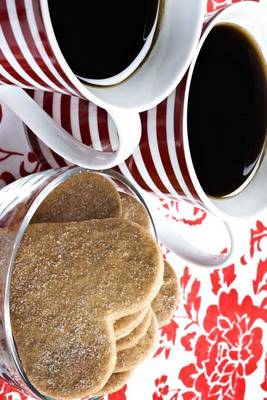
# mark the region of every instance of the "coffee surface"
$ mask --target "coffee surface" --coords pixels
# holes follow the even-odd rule
[[[265,140],[266,130],[266,112],[267,108],[266,95],[266,67],[261,52],[253,38],[247,32],[236,25],[230,24],[222,24],[214,28],[208,36],[200,52],[194,71],[189,95],[188,114],[188,133],[190,150],[193,163],[199,182],[206,193],[212,196],[219,197],[233,193],[238,188],[248,179],[261,155]]]
[[[146,42],[147,38],[153,27],[157,14],[158,6],[160,0],[117,0],[109,1],[105,0],[77,1],[66,0],[63,2],[53,0],[49,0],[49,9],[53,27],[58,43],[65,58],[75,74],[81,77],[95,79],[102,79],[111,77],[121,72],[131,64],[140,52]]]

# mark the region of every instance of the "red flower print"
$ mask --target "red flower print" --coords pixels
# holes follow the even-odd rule
[[[257,268],[257,274],[255,280],[253,280],[253,285],[254,293],[257,294],[258,294],[263,291],[267,291],[267,259],[263,261],[260,260],[260,261]]]
[[[25,166],[25,161],[22,161],[20,165],[20,176],[23,177],[33,173],[35,173],[44,169],[43,167],[42,169],[42,163],[37,158],[34,153],[30,152],[29,152],[27,156],[27,159],[30,164],[32,164],[33,168],[31,170],[27,170]]]
[[[235,280],[237,276],[235,273],[235,265],[233,264],[227,267],[226,267],[221,270],[216,270],[210,274],[210,277],[212,286],[212,290],[215,295],[217,295],[220,290],[225,286],[230,287]]]
[[[180,280],[180,284],[182,289],[183,289],[184,292],[186,288],[188,283],[189,283],[191,276],[191,274],[189,272],[189,268],[187,267],[185,267],[183,275]]]
[[[163,244],[165,243],[160,242],[160,246],[161,252],[163,256],[164,260],[166,260],[168,255],[169,253],[170,255],[170,250]]]
[[[195,337],[196,336],[196,332],[193,332],[189,333],[181,338],[181,343],[184,347],[186,351],[191,351],[193,350],[191,342]]]
[[[169,392],[169,387],[166,383],[168,378],[166,375],[163,375],[159,378],[158,378],[155,380],[156,390],[153,394],[153,400],[164,400],[164,398]]]
[[[186,312],[187,316],[189,320],[189,324],[184,328],[187,329],[192,325],[197,324],[198,326],[199,313],[201,302],[201,298],[199,294],[200,286],[200,281],[196,279],[192,283],[190,291],[186,294],[184,293],[185,302],[184,304],[184,308]]]
[[[125,400],[127,399],[126,395],[127,385],[126,385],[124,386],[123,387],[123,388],[116,392],[109,395],[108,396],[108,400]]]
[[[192,398],[192,394],[197,398],[201,398],[201,400],[243,400],[245,391],[246,383],[245,378],[256,370],[258,362],[262,356],[263,348],[261,341],[263,333],[261,328],[254,326],[256,320],[260,319],[267,323],[267,314],[265,309],[254,305],[250,296],[246,296],[239,305],[237,290],[232,290],[228,293],[222,293],[219,297],[219,304],[209,306],[207,310],[203,325],[206,333],[198,338],[196,344],[194,354],[196,359],[196,363],[191,363],[180,370],[179,377],[189,391],[183,394],[183,399]]]
[[[48,168],[46,164],[42,163],[31,151],[25,154],[0,148],[0,163],[8,160],[12,158],[12,159],[16,158],[16,161],[18,158],[19,166],[19,175],[14,175],[8,171],[3,170],[0,174],[0,186],[6,185],[11,183],[19,177],[23,177],[36,172],[44,170]]]
[[[1,399],[12,400],[26,400],[31,398],[27,396],[13,387],[9,385],[4,381],[1,378],[0,380],[0,397]],[[31,399],[34,399],[32,396]]]
[[[208,0],[207,10],[209,14],[210,13],[220,9],[224,7],[228,4],[229,4],[229,1],[225,0]]]
[[[160,200],[160,205],[159,210],[164,213],[162,214],[167,218],[176,222],[181,222],[186,225],[192,226],[201,225],[207,216],[207,212],[203,210],[196,207],[192,207],[192,204],[185,201],[172,200],[165,198]]]
[[[0,149],[0,162],[3,161],[5,161],[11,157],[18,156],[20,157],[24,155],[21,153],[16,152],[9,150],[1,148]]]
[[[256,224],[256,229],[251,229],[250,249],[250,253],[251,259],[254,255],[256,249],[259,253],[260,252],[262,251],[261,244],[262,240],[266,237],[267,237],[267,228],[261,221],[257,221]]]
[[[267,355],[266,353],[265,364],[265,374],[263,383],[261,385],[262,389],[267,392]]]
[[[164,352],[165,358],[168,359],[170,354],[171,348],[171,347],[175,346],[177,335],[177,331],[179,327],[177,323],[173,320],[167,325],[165,326],[161,329],[161,334],[160,345],[154,356],[155,357],[159,356],[162,352]]]
[[[210,13],[223,8],[232,3],[232,4],[237,3],[243,0],[208,0],[207,11],[209,13]],[[255,2],[260,1],[258,0],[254,0]]]
[[[174,346],[176,339],[176,337],[178,326],[177,324],[173,319],[169,324],[164,326],[161,330],[161,335],[162,337],[166,336],[167,341],[172,342]]]
[[[190,218],[192,219],[182,218],[181,220],[184,224],[192,226],[199,225],[201,225],[204,220],[205,220],[207,216],[207,212],[203,210],[196,207],[194,207],[193,212],[193,217]]]
[[[16,179],[14,175],[7,171],[5,171],[0,174],[0,184],[1,186],[1,181],[6,185],[11,183]]]

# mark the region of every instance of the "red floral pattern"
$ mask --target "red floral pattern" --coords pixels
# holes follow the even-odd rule
[[[231,4],[240,2],[241,0],[208,0],[208,2],[207,9],[209,13],[214,12],[214,11],[222,9]],[[254,1],[260,1],[258,0],[251,0]],[[244,1],[246,1],[246,0],[242,0]]]
[[[109,395],[108,398],[108,400],[125,400],[127,399],[126,396],[127,385],[126,384],[123,388],[118,391],[114,393]]]
[[[29,398],[22,393],[18,393],[16,389],[13,388],[3,381],[1,381],[0,384],[0,397],[1,399],[10,400],[30,400]],[[33,397],[32,400],[34,400]]]
[[[169,392],[169,387],[166,383],[168,378],[166,375],[162,375],[161,377],[156,379],[155,382],[156,390],[153,394],[153,400],[164,400],[164,398]]]
[[[212,290],[215,295],[217,295],[219,291],[223,286],[225,287],[229,287],[234,281],[236,277],[235,270],[235,265],[233,264],[221,270],[215,270],[212,274],[211,272],[210,277],[212,285]]]
[[[139,367],[129,384],[114,394],[107,396],[106,400],[219,400],[267,400],[267,218],[264,212],[253,220],[247,221],[240,230],[237,244],[239,251],[238,257],[230,262],[227,268],[210,271],[187,264],[161,245],[164,256],[175,266],[180,285],[180,303],[172,321],[160,330],[159,346],[150,364]],[[11,125],[9,130],[2,130],[8,110],[0,106],[0,187],[18,178],[47,168],[46,160],[39,160],[32,152],[25,140],[22,125],[16,131]],[[206,225],[210,223],[210,216],[204,211],[193,207],[182,201],[162,199],[158,201],[159,209],[167,219],[175,220],[179,227],[201,232]],[[0,400],[27,400],[25,396],[0,379]],[[208,11],[212,12],[236,1],[224,0],[208,0]],[[218,232],[214,225],[214,235]],[[206,239],[213,241],[213,236]]]
[[[265,365],[265,374],[263,383],[261,385],[262,389],[267,392],[267,354],[266,352]]]
[[[173,320],[170,323],[162,328],[160,334],[161,337],[159,341],[159,347],[154,356],[155,357],[157,357],[163,354],[166,360],[170,357],[171,350],[176,343],[177,333],[177,331],[179,327],[177,323]]]
[[[207,212],[203,210],[196,207],[189,206],[187,202],[180,202],[176,200],[170,200],[166,199],[160,199],[159,209],[162,211],[166,218],[171,219],[178,223],[182,223],[186,225],[193,226],[197,226],[203,223],[207,216]]]
[[[16,160],[19,164],[18,174],[14,175],[7,170],[0,169],[0,188],[4,184],[8,184],[14,181],[19,177],[23,177],[36,172],[44,170],[43,165],[40,160],[38,160],[36,156],[33,152],[29,151],[25,154],[11,151],[0,148],[0,162],[8,162],[12,158],[16,158]]]
[[[245,378],[256,370],[258,361],[260,360],[263,351],[262,338],[263,334],[261,328],[255,326],[256,321],[260,319],[267,323],[267,312],[262,308],[254,305],[250,297],[247,295],[239,305],[238,300],[238,296],[237,291],[233,289],[228,293],[221,293],[218,304],[209,306],[206,313],[203,324],[206,334],[199,336],[196,342],[194,353],[196,361],[182,368],[179,373],[179,378],[190,390],[187,394],[191,392],[198,393],[203,400],[215,400],[223,399],[227,400],[244,399],[246,384]]]

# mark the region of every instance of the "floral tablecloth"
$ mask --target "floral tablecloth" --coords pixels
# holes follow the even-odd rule
[[[222,270],[208,270],[188,264],[170,252],[162,245],[162,250],[165,256],[175,267],[181,288],[180,304],[171,323],[161,330],[159,346],[153,358],[137,369],[128,385],[115,394],[108,396],[108,400],[244,400],[267,400],[267,210],[253,219],[244,221],[242,228],[237,225],[239,256],[231,261],[227,267]],[[32,151],[26,138],[24,124],[2,105],[0,113],[0,187],[20,177],[42,170],[45,166]],[[204,229],[210,222],[207,213],[182,202],[176,202],[158,199],[158,209],[167,218],[175,220],[180,227],[188,227],[191,231]],[[24,400],[25,396],[0,379],[0,399],[11,400]],[[208,0],[208,12],[213,11],[238,0]]]

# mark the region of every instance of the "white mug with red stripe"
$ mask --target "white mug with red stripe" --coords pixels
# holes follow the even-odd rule
[[[140,141],[141,131],[139,112],[148,109],[162,101],[172,91],[182,78],[191,61],[200,36],[205,13],[206,0],[196,0],[189,2],[185,0],[166,0],[158,38],[150,54],[142,66],[126,80],[115,86],[103,87],[84,84],[76,77],[65,60],[57,42],[50,18],[48,0],[0,0],[0,100],[16,113],[37,136],[59,155],[80,166],[95,169],[101,169],[115,166],[130,156]],[[103,153],[77,141],[42,111],[25,92],[25,88],[38,89],[72,95],[88,100],[107,110],[115,124],[118,145],[116,151]],[[61,18],[65,18],[63,6]],[[88,51],[90,56],[90,45]]]
[[[194,166],[189,140],[188,130],[188,107],[190,99],[190,90],[197,61],[202,48],[210,32],[217,26],[223,24],[235,24],[243,29],[251,35],[261,51],[266,66],[267,63],[267,19],[266,6],[253,1],[244,1],[230,6],[219,12],[208,21],[203,32],[198,48],[186,75],[173,93],[156,108],[142,115],[142,138],[139,146],[130,158],[118,166],[121,172],[130,180],[147,192],[153,192],[160,196],[167,195],[174,198],[181,197],[209,211],[226,223],[231,239],[231,254],[208,255],[201,248],[197,251],[190,240],[184,240],[177,230],[177,225],[164,222],[155,210],[151,209],[151,213],[160,238],[171,250],[184,257],[204,265],[223,266],[230,255],[234,261],[239,231],[242,225],[242,219],[252,217],[267,207],[267,158],[264,148],[249,179],[233,194],[223,197],[214,197],[207,194],[201,185]],[[232,227],[232,220],[238,220],[240,225],[236,231]],[[261,88],[262,92],[267,90],[266,84]],[[267,106],[263,102],[262,107]]]
[[[142,135],[139,146],[127,160],[121,163],[118,168],[141,192],[146,200],[147,193],[153,193],[160,197],[169,196],[176,199],[181,197],[190,201],[211,212],[227,223],[232,241],[232,251],[236,250],[234,244],[236,234],[231,233],[231,220],[253,216],[267,205],[267,160],[264,156],[250,183],[244,189],[234,196],[215,198],[208,196],[202,188],[197,177],[193,164],[188,140],[187,115],[190,88],[195,65],[202,47],[208,35],[217,24],[232,22],[238,24],[252,34],[262,50],[263,56],[267,61],[267,14],[262,5],[252,1],[247,1],[233,5],[218,13],[207,23],[193,61],[186,76],[171,95],[157,106],[147,112],[141,113]],[[84,143],[89,144],[93,143],[94,147],[105,152],[117,147],[116,130],[114,124],[105,111],[86,101],[72,97],[57,95],[36,91],[30,93],[34,100],[60,124],[71,131],[72,135]],[[224,263],[229,253],[214,252],[208,255],[201,247],[193,246],[190,236],[186,242],[177,229],[177,224],[165,221],[152,206],[151,211],[160,239],[172,250],[190,260],[203,265],[214,266]],[[28,137],[34,151],[42,162],[45,168],[53,168],[66,165],[66,161],[50,150],[32,134],[28,131]],[[151,205],[151,200],[146,203]]]

